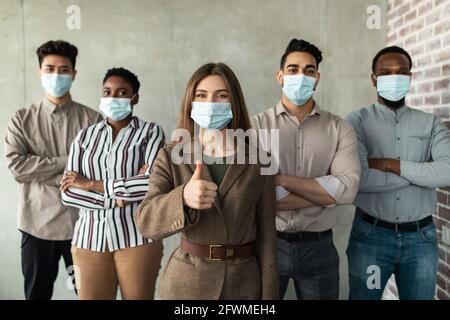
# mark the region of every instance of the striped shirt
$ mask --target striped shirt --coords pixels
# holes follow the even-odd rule
[[[148,181],[153,162],[159,150],[164,144],[165,138],[162,128],[154,123],[147,123],[134,116],[128,125],[121,130],[114,141],[112,129],[105,120],[80,131],[72,143],[68,160],[66,171],[76,171],[90,180],[103,180],[105,193],[100,193],[71,188],[62,193],[62,200],[65,205],[79,208],[79,218],[76,223],[72,243],[75,247],[101,252],[133,247],[151,242],[140,234],[135,224],[135,216],[138,205],[144,198],[148,189]],[[115,206],[115,199],[120,199],[128,202],[122,208]],[[138,174],[139,169],[147,163],[148,168],[145,174]]]

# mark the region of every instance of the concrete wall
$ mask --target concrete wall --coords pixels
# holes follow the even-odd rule
[[[78,74],[72,90],[74,99],[97,109],[101,90],[101,79],[109,67],[122,66],[134,71],[142,82],[141,99],[136,111],[139,117],[160,123],[168,136],[174,127],[182,93],[189,77],[198,66],[208,61],[223,61],[233,68],[241,82],[251,114],[258,112],[275,105],[280,95],[280,89],[273,79],[282,53],[291,37],[304,38],[316,44],[324,52],[324,61],[320,68],[322,79],[316,98],[323,108],[345,116],[351,111],[374,101],[375,94],[369,83],[370,63],[375,52],[385,44],[384,14],[386,5],[385,0],[284,0],[271,1],[249,0],[203,1],[199,0],[159,1],[138,0],[130,1],[104,0],[100,1],[2,0],[0,6],[0,95],[2,102],[0,114],[0,132],[4,133],[7,122],[14,111],[42,97],[42,92],[36,71],[37,65],[35,51],[38,46],[49,39],[64,39],[77,45],[80,53],[77,64]],[[0,299],[23,299],[23,282],[20,265],[20,238],[16,226],[16,184],[5,166],[2,147],[0,153],[0,191],[2,204],[0,208]],[[341,208],[339,224],[335,231],[335,240],[341,256],[341,298],[347,298],[347,276],[345,251],[352,215],[351,207]],[[366,27],[367,7],[376,3],[381,9],[382,29],[370,30]],[[81,30],[69,30],[66,26],[67,6],[77,4],[81,9]],[[75,295],[65,285],[66,276],[61,263],[61,271],[55,287],[54,299],[74,299]],[[177,237],[165,240],[167,254],[177,245]],[[293,298],[291,285],[287,298]]]

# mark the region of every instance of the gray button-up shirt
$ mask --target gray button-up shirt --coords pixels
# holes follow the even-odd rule
[[[74,225],[78,217],[77,209],[63,206],[61,199],[61,194],[58,186],[68,159],[69,148],[73,139],[80,130],[103,119],[99,113],[70,99],[64,104],[58,107],[52,104],[48,99],[44,98],[42,102],[33,104],[14,113],[8,125],[5,140],[5,158],[7,166],[19,184],[18,193],[18,228],[38,238],[48,240],[68,240],[72,238]]]
[[[306,178],[313,178],[336,200],[337,204],[351,204],[357,194],[360,172],[356,136],[355,132],[349,124],[338,116],[321,109],[316,103],[311,113],[300,123],[296,116],[289,114],[280,101],[275,108],[269,109],[252,117],[252,126],[256,129],[279,129],[279,152],[272,154],[277,160],[279,164],[279,173],[294,176]],[[338,211],[335,206],[315,206],[309,208],[284,211],[277,211],[276,218],[276,224],[277,230],[285,232],[293,232],[306,231],[315,232],[327,230],[335,226],[338,218]],[[261,141],[263,148],[271,152],[270,147]]]
[[[347,119],[354,128],[358,137],[358,146],[362,169],[359,192],[355,200],[355,205],[377,218],[392,222],[405,222],[419,220],[434,213],[436,209],[436,187],[450,186],[450,132],[442,122],[434,115],[404,106],[395,112],[387,107],[378,103],[350,114]],[[368,168],[369,158],[388,158],[400,160],[401,176]]]

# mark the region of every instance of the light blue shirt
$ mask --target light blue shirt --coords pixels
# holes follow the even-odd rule
[[[347,121],[353,126],[357,134],[358,142],[358,148],[361,164],[361,175],[359,191],[354,203],[358,207],[377,218],[391,222],[405,222],[419,220],[436,212],[436,187],[450,186],[450,132],[440,119],[433,115],[406,106],[394,111],[383,105],[377,103],[366,108],[353,112],[347,117]],[[401,176],[368,168],[368,162],[369,158],[387,158],[400,160]]]

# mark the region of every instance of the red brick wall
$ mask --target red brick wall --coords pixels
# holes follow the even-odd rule
[[[409,106],[433,113],[444,120],[450,129],[450,0],[388,0],[387,17],[387,45],[397,45],[402,47],[411,54],[413,61],[413,79],[410,93],[406,99]],[[450,228],[450,187],[438,189],[438,206],[434,217],[439,239],[439,266],[437,284],[437,299],[450,299],[450,246],[442,241],[441,231],[443,224]],[[396,294],[395,285],[392,281],[387,289],[391,289],[390,294]]]

